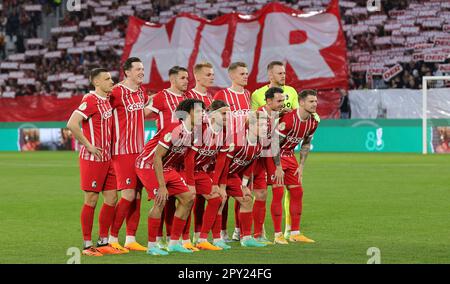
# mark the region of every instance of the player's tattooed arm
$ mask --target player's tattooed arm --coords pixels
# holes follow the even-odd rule
[[[300,151],[300,166],[304,167],[305,162],[310,151],[311,145],[312,136],[307,136],[309,137],[305,138],[302,144]]]

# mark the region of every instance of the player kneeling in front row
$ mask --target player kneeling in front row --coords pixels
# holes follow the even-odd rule
[[[110,246],[107,241],[108,233],[114,217],[115,205],[117,201],[116,182],[115,174],[111,162],[111,145],[112,111],[108,96],[112,89],[113,85],[113,81],[110,74],[106,69],[100,68],[96,68],[91,71],[90,76],[90,81],[95,87],[95,91],[89,93],[84,96],[80,105],[72,114],[67,124],[68,129],[72,132],[75,138],[82,144],[79,155],[80,165],[81,188],[85,193],[85,199],[81,214],[81,223],[84,241],[83,255],[94,256],[101,256],[104,254],[119,254],[123,252]],[[94,213],[100,191],[105,199],[99,217],[99,231],[100,239],[96,249],[93,245],[91,236],[94,217]],[[82,125],[82,132],[80,129],[80,122]]]
[[[147,253],[153,255],[166,255],[169,253],[161,249],[157,244],[156,240],[161,220],[161,215],[169,196],[174,196],[179,200],[175,213],[172,225],[170,240],[167,249],[170,252],[192,253],[192,251],[183,247],[179,241],[195,198],[195,191],[191,191],[180,174],[180,166],[184,162],[187,146],[192,145],[192,133],[194,126],[195,117],[201,119],[204,106],[202,101],[194,99],[186,99],[179,104],[176,110],[176,114],[180,121],[166,126],[157,133],[145,146],[143,151],[136,160],[136,172],[147,191],[149,199],[154,199],[154,204],[149,213],[148,222],[148,249]],[[201,107],[195,108],[196,105]]]
[[[263,147],[260,142],[261,138],[267,135],[267,117],[257,118],[264,115],[262,113],[255,112],[250,113],[244,129],[235,134],[233,144],[230,144],[228,153],[220,153],[216,163],[220,163],[225,154],[226,163],[221,174],[220,182],[221,186],[226,184],[226,193],[240,203],[239,215],[241,230],[241,246],[248,247],[263,247],[267,245],[256,241],[252,236],[252,224],[253,218],[252,213],[253,201],[252,194],[249,188],[249,180],[253,174],[253,170],[255,165],[255,161],[260,157]]]

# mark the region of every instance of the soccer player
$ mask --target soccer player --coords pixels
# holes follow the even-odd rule
[[[158,131],[164,129],[166,125],[179,122],[175,115],[175,111],[181,101],[187,98],[185,94],[188,87],[188,71],[186,68],[178,66],[173,66],[169,71],[168,76],[169,74],[170,87],[159,92],[152,98],[148,107],[147,108],[160,118],[157,121],[157,127]],[[161,246],[165,246],[162,239],[163,225],[165,222],[167,236],[170,236],[171,226],[176,207],[175,206],[175,198],[171,197],[167,203],[163,215],[163,222],[161,222],[161,227],[158,234],[158,240]],[[192,250],[197,250],[190,241],[185,243],[187,247]],[[190,224],[190,219],[188,219],[188,220]]]
[[[147,107],[150,110],[155,114],[159,116],[157,123],[157,127],[158,131],[162,129],[167,125],[179,122],[175,116],[175,111],[180,102],[187,98],[185,94],[187,90],[188,86],[188,71],[186,68],[178,66],[173,66],[169,71],[169,75],[170,87],[161,91],[154,95]]]
[[[284,107],[287,109],[298,109],[298,96],[297,92],[293,87],[285,85],[286,79],[286,73],[284,64],[280,61],[273,61],[268,64],[267,69],[268,74],[269,84],[262,87],[256,90],[252,93],[251,100],[252,109],[255,110],[266,104],[265,97],[265,93],[269,88],[273,87],[277,87],[282,89],[285,96],[285,102]],[[286,195],[284,207],[286,217],[285,221],[286,225],[285,232],[285,238],[289,238],[290,225],[289,206],[289,202],[290,196],[288,191]],[[284,244],[288,242],[283,241]]]
[[[125,62],[123,66],[125,77],[124,81],[113,88],[111,95],[111,105],[113,109],[112,155],[112,159],[117,181],[117,187],[121,192],[121,198],[116,207],[115,217],[110,234],[109,243],[114,247],[124,251],[132,250],[141,251],[146,251],[146,248],[138,243],[135,238],[140,216],[141,197],[142,185],[137,176],[134,169],[135,160],[143,148],[145,136],[144,133],[144,108],[149,102],[149,98],[141,85],[144,78],[144,67],[140,59],[135,57],[130,57]],[[127,219],[126,234],[126,240],[123,248],[118,241],[118,234],[125,218]]]
[[[214,70],[212,64],[208,62],[202,62],[194,65],[194,76],[196,83],[195,87],[187,92],[186,93],[186,98],[192,98],[201,100],[205,103],[205,107],[209,108],[213,101],[212,95],[208,92],[208,88],[213,86],[214,82]],[[198,241],[200,234],[205,206],[205,198],[201,195],[197,195],[194,204],[194,244]],[[184,239],[187,237],[186,234],[182,234]],[[190,226],[186,226],[186,230],[188,230]]]
[[[208,88],[213,86],[214,82],[214,70],[212,64],[208,62],[202,62],[194,65],[194,76],[196,83],[195,87],[187,92],[185,97],[190,98],[202,100],[205,104],[205,108],[209,108],[213,100],[212,95],[208,92]]]
[[[232,83],[231,87],[220,91],[214,96],[214,100],[221,100],[225,102],[229,105],[233,117],[232,128],[239,132],[245,128],[245,123],[247,118],[247,114],[251,109],[250,92],[244,88],[248,82],[248,74],[249,76],[247,65],[243,62],[233,62],[228,68],[228,73]],[[235,228],[231,239],[238,241],[240,240],[239,211],[239,203],[235,203]],[[229,241],[228,236],[227,229],[228,201],[225,205],[222,218],[222,237],[225,241]],[[240,143],[244,137],[238,137]]]
[[[254,236],[257,241],[264,243],[270,243],[262,233],[265,219],[266,211],[267,187],[267,182],[266,178],[267,174],[267,168],[266,163],[273,163],[273,154],[272,147],[276,145],[271,143],[272,132],[275,128],[279,118],[278,117],[284,106],[285,99],[282,88],[272,87],[265,92],[265,98],[266,104],[258,109],[258,111],[262,112],[267,119],[267,138],[262,140],[263,150],[263,156],[258,159],[255,166],[253,184],[253,190],[255,199],[253,207],[254,229]],[[283,174],[281,167],[277,169],[276,175],[282,178]],[[278,148],[273,150],[278,151]]]
[[[244,139],[243,144],[230,144],[228,153],[219,153],[218,164],[225,154],[227,162],[226,162],[221,174],[220,184],[226,184],[226,189],[227,195],[234,197],[236,201],[240,203],[239,218],[242,231],[241,246],[248,247],[263,247],[267,245],[256,241],[252,236],[252,206],[253,202],[251,192],[249,188],[249,181],[253,173],[255,162],[260,156],[263,147],[258,140],[262,137],[267,135],[267,117],[263,117],[262,119],[258,119],[260,113],[255,113],[249,116],[248,122],[243,130],[235,134],[235,136],[243,135]]]
[[[290,202],[290,210],[292,229],[290,234],[289,241],[294,242],[300,242],[313,243],[314,241],[301,234],[300,229],[300,221],[302,210],[302,199],[303,195],[302,178],[305,162],[309,152],[313,135],[317,128],[320,120],[316,114],[317,102],[317,93],[313,90],[305,90],[300,93],[299,104],[299,108],[292,112],[285,114],[280,120],[277,129],[274,131],[279,135],[280,141],[280,153],[274,157],[275,165],[281,165],[284,172],[284,183],[290,192],[291,197]],[[284,238],[281,230],[282,210],[282,200],[284,187],[275,181],[275,170],[273,167],[267,170],[274,184],[273,187],[272,215],[275,234],[275,243],[277,243],[277,239]],[[298,163],[294,153],[295,147],[301,142],[300,159]]]
[[[223,101],[214,101],[210,107],[208,117],[202,124],[195,133],[194,138],[194,144],[187,149],[186,158],[185,170],[182,174],[185,178],[189,187],[193,187],[197,195],[202,197],[207,200],[207,204],[204,216],[201,225],[201,230],[196,247],[202,250],[218,250],[227,249],[231,248],[221,240],[214,240],[214,245],[208,242],[207,238],[216,220],[220,208],[226,196],[225,189],[220,189],[217,183],[213,185],[212,177],[215,174],[209,170],[219,166],[220,172],[224,167],[214,163],[218,152],[227,152],[228,148],[225,143],[224,121],[229,108]],[[218,172],[217,169],[213,172]]]
[[[201,100],[187,99],[180,103],[176,110],[180,122],[167,125],[156,134],[146,145],[143,151],[136,160],[136,172],[144,184],[148,194],[149,200],[154,199],[154,204],[149,213],[148,222],[148,248],[147,253],[151,255],[168,255],[167,251],[162,250],[156,242],[156,239],[160,225],[162,212],[166,202],[170,196],[175,196],[179,201],[176,209],[171,231],[171,238],[167,248],[168,252],[173,252],[192,253],[192,251],[182,246],[179,242],[180,237],[193,204],[195,196],[195,189],[188,187],[185,181],[180,174],[180,165],[184,162],[187,146],[192,145],[192,134],[196,121],[201,124],[202,112],[204,108],[204,104]]]
[[[67,124],[67,128],[71,131],[75,138],[82,144],[79,155],[81,184],[81,188],[84,192],[84,204],[81,213],[81,224],[84,242],[82,254],[90,256],[101,256],[104,254],[117,254],[122,252],[110,246],[107,241],[109,229],[113,221],[115,205],[117,200],[116,183],[115,174],[111,162],[111,141],[112,119],[112,110],[109,100],[108,95],[111,91],[113,86],[113,81],[110,74],[106,69],[100,68],[95,68],[90,73],[90,81],[95,87],[95,91],[89,93],[84,96],[80,105],[72,114]],[[94,248],[91,235],[94,218],[94,212],[100,192],[102,192],[104,198],[104,202],[99,217],[99,233],[100,237],[96,248]],[[82,132],[80,128],[80,122],[82,126]]]

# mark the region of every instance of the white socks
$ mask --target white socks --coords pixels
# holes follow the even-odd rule
[[[125,246],[131,243],[136,242],[136,240],[135,236],[129,236],[127,235],[126,237]]]
[[[298,235],[300,234],[300,231],[291,231],[291,236]]]
[[[113,243],[118,243],[118,238],[116,237],[114,237],[110,235],[109,238],[108,244],[109,242],[110,244]]]
[[[85,239],[84,244],[84,248],[87,248],[93,246],[92,240],[88,240],[86,241]]]

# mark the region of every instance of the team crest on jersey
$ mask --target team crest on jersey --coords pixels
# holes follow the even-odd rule
[[[285,130],[286,126],[285,122],[283,122],[279,124],[279,130],[281,130],[281,131]]]
[[[230,152],[234,151],[235,147],[234,143],[231,143],[229,147],[229,152]]]
[[[172,137],[171,133],[167,133],[164,137],[164,141],[166,142],[170,142],[172,138]]]
[[[93,187],[91,188],[96,188],[97,186],[97,182],[95,181],[93,181],[91,185]]]
[[[131,184],[131,178],[127,178],[126,180],[126,184],[129,185]]]
[[[158,188],[154,188],[153,190],[153,194],[156,195],[158,194]]]
[[[82,111],[86,110],[87,106],[87,102],[83,102],[79,107],[78,109]]]

